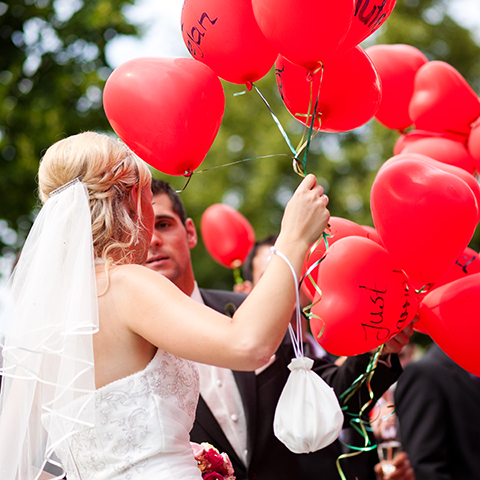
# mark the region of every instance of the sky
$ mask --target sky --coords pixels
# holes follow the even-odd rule
[[[137,0],[136,4],[125,11],[126,15],[132,22],[143,25],[145,32],[142,40],[124,37],[113,40],[107,47],[107,59],[112,67],[116,67],[122,63],[133,58],[149,56],[170,57],[190,56],[183,42],[180,30],[180,20],[183,0]],[[447,0],[448,12],[460,25],[470,28],[476,33],[476,37],[480,44],[480,0]],[[435,12],[431,12],[434,17]]]

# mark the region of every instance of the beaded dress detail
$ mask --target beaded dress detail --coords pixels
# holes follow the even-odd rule
[[[87,429],[68,438],[55,450],[67,473],[68,480],[168,480],[174,479],[191,480],[201,480],[201,474],[198,468],[190,445],[189,434],[193,424],[199,393],[199,379],[197,369],[193,363],[159,349],[145,369],[111,383],[97,390],[95,394],[95,427]]]

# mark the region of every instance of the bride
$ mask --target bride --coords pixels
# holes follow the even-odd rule
[[[286,207],[279,236],[269,265],[258,285],[230,319],[190,299],[164,277],[144,267],[154,223],[150,185],[151,175],[146,165],[119,141],[103,134],[87,132],[61,140],[48,149],[41,162],[38,176],[40,197],[44,205],[32,229],[10,281],[10,298],[0,325],[0,332],[4,335],[0,425],[0,479],[29,480],[40,478],[47,464],[58,465],[70,480],[201,479],[189,441],[198,395],[198,375],[192,361],[238,370],[253,370],[266,364],[284,337],[294,305],[295,291],[291,266],[299,276],[307,248],[320,237],[329,220],[328,199],[312,174],[303,180]]]

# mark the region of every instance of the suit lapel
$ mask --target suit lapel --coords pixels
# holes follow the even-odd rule
[[[226,452],[232,461],[240,464],[244,463],[239,458],[224,433],[211,411],[202,397],[200,395],[198,403],[195,422],[203,428],[211,436],[214,446],[221,451]]]

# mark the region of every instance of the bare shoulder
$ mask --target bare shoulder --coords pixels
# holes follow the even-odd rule
[[[145,288],[145,282],[157,284],[168,283],[172,283],[162,275],[152,271],[144,266],[133,264],[115,266],[110,273],[111,282],[119,285],[120,286],[129,286],[137,285],[142,282]]]
[[[104,273],[97,274],[97,284],[99,292],[106,291],[106,295],[116,302],[120,305],[124,305],[130,303],[133,299],[137,305],[139,301],[147,300],[154,292],[156,297],[162,296],[162,292],[167,293],[176,288],[167,278],[140,265],[128,264],[113,267],[109,272],[108,279]]]

